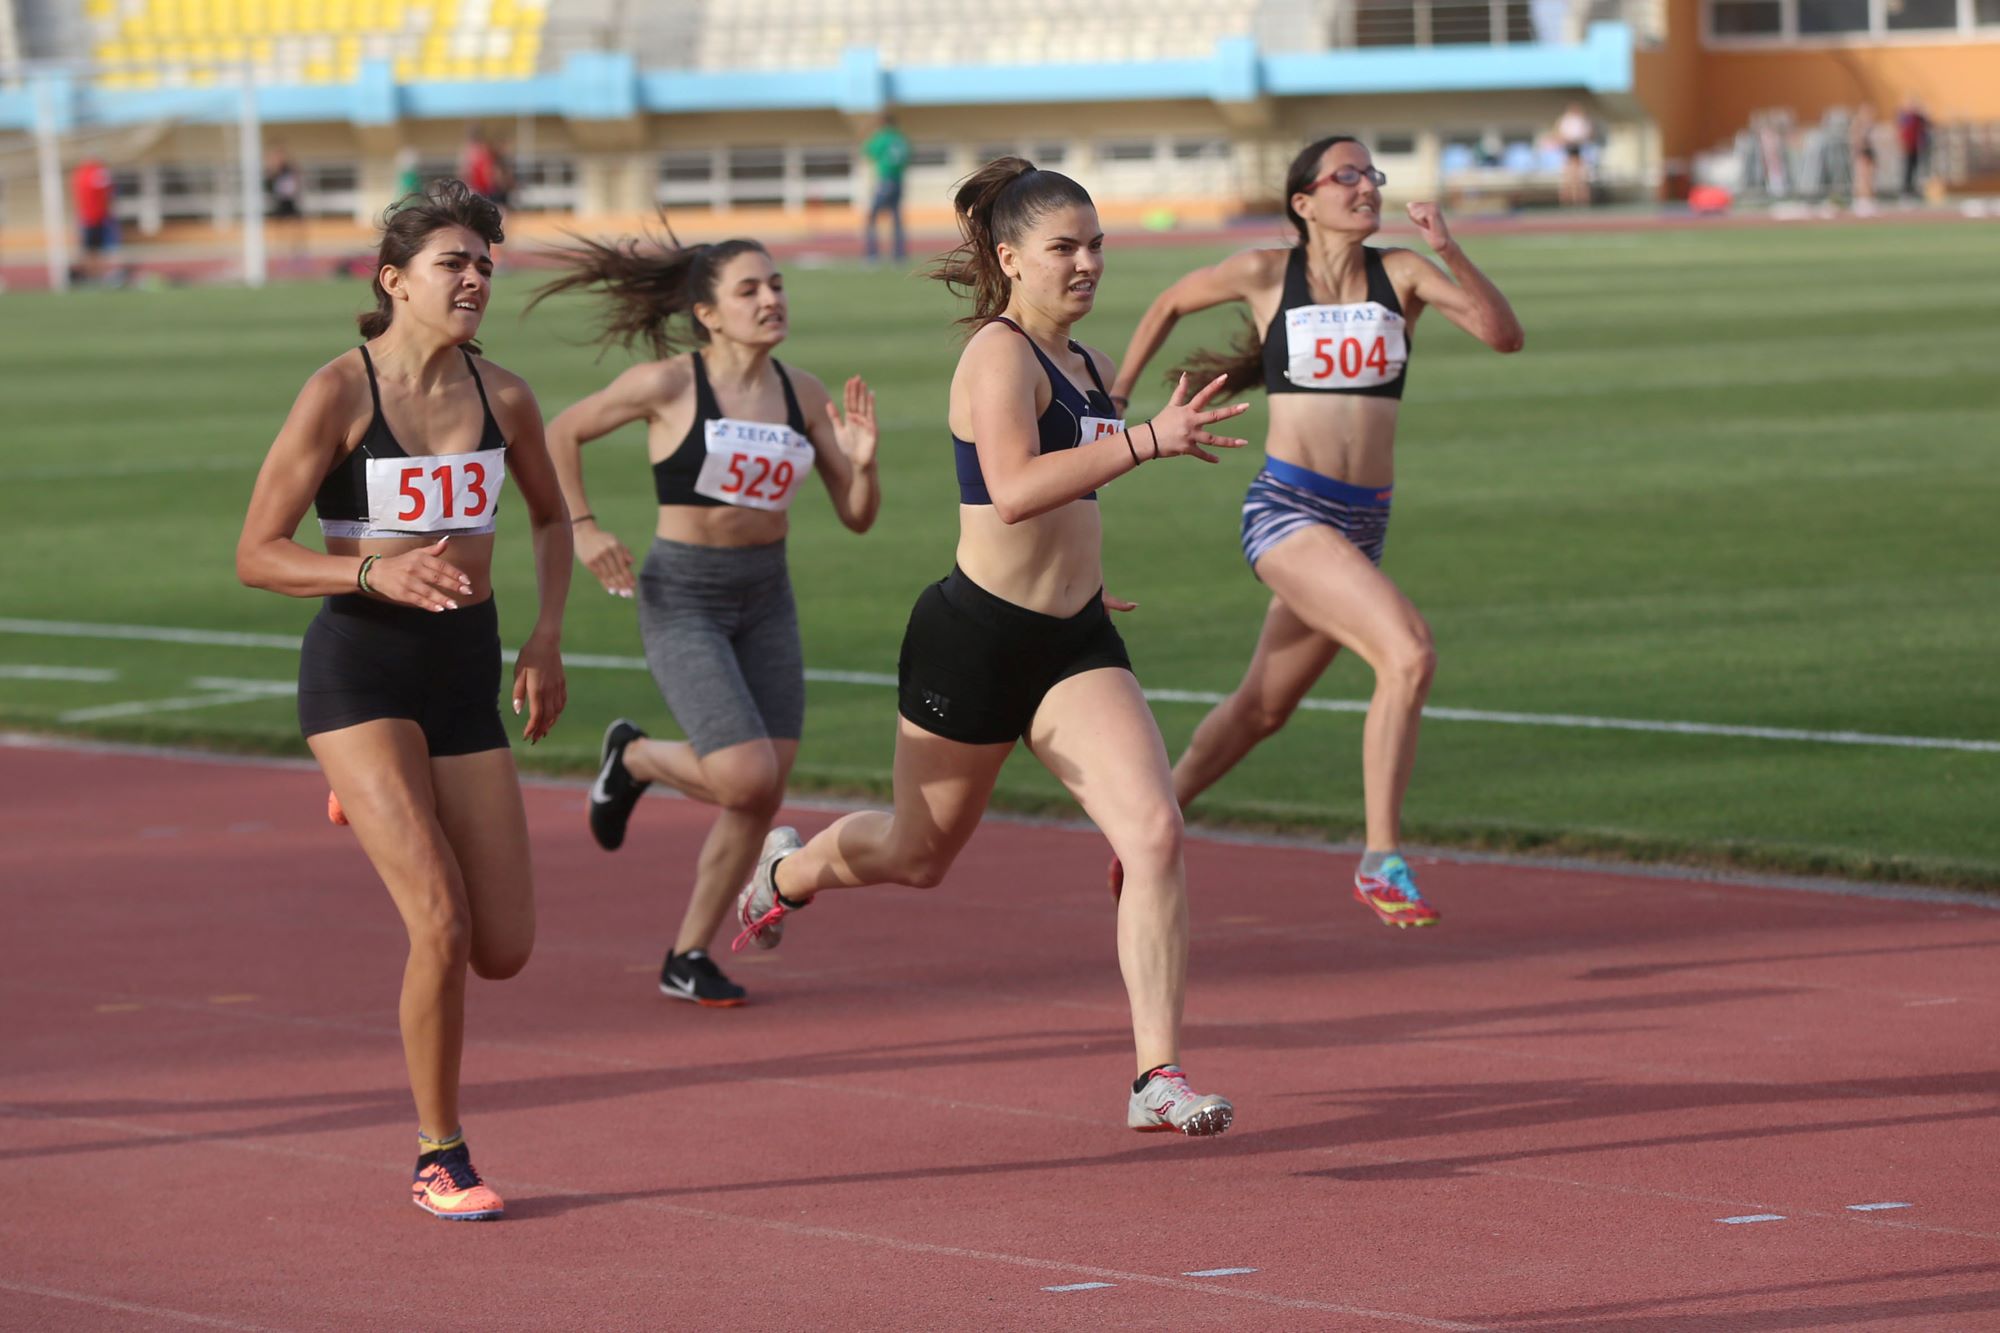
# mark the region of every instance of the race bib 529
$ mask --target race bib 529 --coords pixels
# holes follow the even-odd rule
[[[790,506],[805,475],[811,470],[815,454],[810,442],[787,426],[720,418],[705,423],[707,453],[694,486],[696,493],[731,505],[781,512]]]

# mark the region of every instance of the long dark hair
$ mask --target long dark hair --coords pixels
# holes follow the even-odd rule
[[[568,271],[538,288],[527,305],[528,311],[550,296],[574,290],[595,292],[603,298],[604,319],[597,341],[608,347],[615,343],[627,348],[643,341],[656,359],[667,359],[684,345],[709,341],[709,329],[692,316],[695,304],[713,304],[722,269],[731,259],[745,253],[769,254],[759,240],[740,238],[709,244],[682,245],[662,215],[663,239],[648,234],[602,242],[571,233],[572,245],[554,248],[553,254]],[[684,333],[673,326],[681,318],[688,326]]]
[[[503,242],[502,216],[497,206],[456,179],[441,179],[391,205],[380,220],[381,236],[372,287],[376,308],[356,316],[362,339],[375,339],[388,330],[394,316],[394,303],[380,281],[383,267],[407,268],[435,232],[454,225],[474,231],[492,247]],[[481,351],[476,341],[464,345],[475,354]]]
[[[1204,385],[1220,374],[1228,377],[1224,389],[1214,401],[1222,401],[1262,382],[1262,332],[1247,315],[1242,329],[1226,351],[1204,350],[1192,354],[1179,369],[1168,372],[1167,379],[1171,384],[1185,371],[1192,386]],[[1283,212],[1297,235],[1297,244],[1303,246],[1309,241],[1307,224],[1292,205],[1293,196],[1306,191],[1317,177],[1320,160],[1329,149],[1338,144],[1360,142],[1354,135],[1331,135],[1312,142],[1296,155],[1286,173]]]
[[[945,283],[957,294],[972,296],[975,310],[957,322],[978,328],[1005,311],[1011,292],[1011,280],[999,264],[996,247],[1001,242],[1017,244],[1039,218],[1062,206],[1095,206],[1083,187],[1065,174],[1039,169],[1024,158],[1009,156],[996,159],[962,181],[952,200],[963,240],[960,245],[937,261],[927,275]]]

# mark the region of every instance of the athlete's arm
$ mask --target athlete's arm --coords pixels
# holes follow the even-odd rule
[[[516,659],[512,692],[513,708],[518,715],[526,704],[529,715],[522,736],[532,744],[548,733],[566,706],[566,682],[560,655],[562,620],[571,577],[572,537],[568,512],[546,440],[539,404],[522,378],[495,367],[489,371],[493,398],[508,444],[507,467],[526,506],[532,534],[539,602],[536,620]]]
[[[1203,410],[1225,381],[1221,376],[1187,402],[1185,376],[1166,409],[1151,421],[1072,449],[1040,454],[1037,425],[1037,388],[1045,376],[1032,350],[1020,335],[991,326],[973,338],[960,362],[959,374],[967,385],[974,440],[986,486],[998,518],[1011,525],[1076,500],[1152,458],[1193,455],[1212,463],[1218,460],[1201,446],[1237,448],[1248,442],[1212,436],[1203,428],[1248,409],[1248,403],[1212,411]]]
[[[1129,404],[1131,392],[1146,367],[1182,316],[1233,301],[1251,301],[1254,294],[1281,282],[1286,250],[1262,248],[1242,251],[1214,265],[1188,273],[1157,296],[1138,323],[1123,356],[1123,372],[1111,383],[1110,394],[1121,410]]]
[[[817,378],[794,370],[801,392],[801,406],[815,450],[815,469],[826,487],[839,520],[851,531],[862,534],[871,527],[879,511],[881,494],[876,462],[879,437],[874,396],[866,382],[858,376],[850,377],[844,386],[843,403],[838,409],[824,385]]]
[[[306,382],[268,452],[254,486],[236,551],[236,571],[243,584],[299,598],[358,592],[361,556],[327,554],[305,547],[294,539],[298,526],[362,410],[358,396],[361,382],[334,362],[320,369]],[[395,558],[407,566],[408,582],[397,581],[397,593],[388,599],[436,610],[446,609],[455,597],[471,595],[469,578],[429,546]]]
[[[1429,261],[1411,251],[1391,250],[1384,263],[1395,263],[1401,271],[1391,275],[1406,279],[1417,302],[1437,308],[1449,321],[1498,352],[1511,353],[1523,349],[1526,335],[1509,302],[1450,235],[1441,209],[1432,202],[1414,202],[1408,205],[1408,213],[1426,241],[1450,271],[1449,277]],[[1419,305],[1406,311],[1412,322],[1422,309]]]
[[[635,591],[631,551],[614,535],[597,524],[585,489],[581,456],[582,446],[634,421],[645,420],[685,391],[692,380],[690,366],[682,357],[667,361],[643,363],[621,373],[610,385],[567,408],[546,425],[547,451],[573,521],[575,556],[596,575],[608,593],[629,598]]]

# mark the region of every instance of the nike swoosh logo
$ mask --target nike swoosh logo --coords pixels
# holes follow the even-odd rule
[[[606,783],[610,770],[608,762],[600,771],[591,790],[590,798],[593,803],[608,803],[612,798],[606,787]]]
[[[664,984],[669,988],[682,994],[693,996],[695,987],[692,982],[675,978],[667,980]]]

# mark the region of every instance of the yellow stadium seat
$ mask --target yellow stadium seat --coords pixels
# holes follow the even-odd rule
[[[304,72],[305,81],[309,83],[327,83],[333,81],[335,71],[331,62],[320,57],[306,61]]]
[[[88,0],[86,7],[86,14],[93,19],[112,17],[114,10],[112,0]]]

